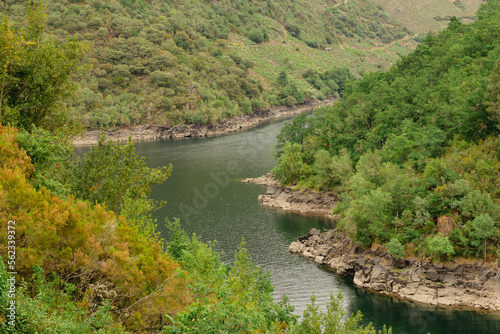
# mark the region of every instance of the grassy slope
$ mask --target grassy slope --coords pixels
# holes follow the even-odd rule
[[[439,17],[444,18],[448,16],[455,16],[461,20],[463,17],[463,22],[470,22],[470,18],[474,16],[479,6],[484,1],[480,0],[389,0],[371,0],[383,8],[394,18],[415,33],[426,33],[429,31],[437,31],[442,29],[448,24],[449,20],[437,20],[433,17]]]
[[[335,67],[347,67],[355,74],[359,76],[363,73],[389,68],[399,57],[399,55],[403,55],[414,49],[417,43],[412,39],[407,37],[400,40],[387,44],[370,40],[364,40],[352,38],[346,39],[338,45],[332,45],[324,49],[315,49],[309,47],[299,40],[289,34],[279,22],[269,20],[269,25],[272,29],[269,42],[256,44],[241,35],[229,34],[229,45],[245,58],[251,59],[254,63],[253,71],[255,72],[254,77],[265,79],[269,88],[275,82],[279,72],[285,70],[301,89],[312,89],[302,76],[306,69],[312,68],[318,71],[322,71]]]

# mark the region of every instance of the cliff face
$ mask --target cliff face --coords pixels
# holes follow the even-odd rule
[[[330,269],[341,275],[353,276],[355,285],[381,293],[435,306],[449,306],[474,308],[500,312],[500,271],[498,264],[494,265],[486,264],[481,261],[462,263],[452,261],[448,263],[434,263],[427,259],[396,259],[386,252],[383,247],[376,247],[366,250],[354,242],[343,232],[332,230],[322,233],[316,229],[312,229],[309,233],[290,245],[289,251],[311,259],[318,264],[325,265]]]

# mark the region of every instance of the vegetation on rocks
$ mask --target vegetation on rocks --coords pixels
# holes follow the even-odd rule
[[[453,17],[445,31],[428,34],[423,43],[386,72],[369,74],[349,86],[344,94],[345,99],[331,107],[318,110],[312,118],[298,117],[284,127],[279,136],[278,156],[280,162],[273,172],[282,183],[319,190],[336,191],[340,200],[335,212],[339,219],[339,225],[365,247],[374,243],[386,244],[393,255],[401,255],[399,244],[403,245],[407,255],[431,256],[437,259],[446,259],[451,256],[482,257],[488,260],[496,260],[500,255],[498,244],[500,236],[500,201],[499,192],[500,152],[498,100],[498,86],[500,59],[500,5],[498,1],[489,1],[477,11],[478,20],[467,26]]]

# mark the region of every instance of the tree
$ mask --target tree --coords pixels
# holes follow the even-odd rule
[[[347,317],[343,308],[343,297],[341,291],[335,296],[330,294],[330,301],[327,305],[327,313],[318,310],[318,306],[315,305],[315,298],[314,293],[311,297],[311,304],[307,304],[307,309],[303,312],[302,321],[297,325],[293,326],[285,333],[292,334],[300,334],[304,333],[315,334],[339,334],[343,333],[358,334],[388,334],[392,333],[392,328],[387,329],[384,324],[383,330],[376,331],[371,323],[365,327],[360,324],[362,320],[363,316],[360,311]]]
[[[285,70],[281,70],[283,71],[280,71],[277,81],[277,84],[281,87],[286,87],[288,84],[288,78],[287,74]]]
[[[81,158],[76,160],[70,168],[66,177],[72,193],[78,198],[91,201],[93,203],[105,203],[108,208],[116,212],[123,211],[124,204],[135,205],[143,201],[142,214],[150,211],[152,205],[147,205],[146,196],[150,193],[152,185],[164,182],[171,174],[172,166],[151,169],[147,167],[144,157],[140,159],[135,152],[134,143],[130,138],[125,146],[111,141],[105,142],[105,137],[102,132],[99,137],[97,146],[93,146],[91,150]],[[127,212],[133,213],[129,209]]]
[[[498,129],[500,130],[500,59],[495,62],[495,63],[490,75],[490,83],[485,94],[485,98],[484,105],[487,106],[487,111],[490,117],[496,124]]]
[[[405,246],[401,244],[401,243],[398,239],[394,238],[392,238],[387,244],[386,242],[386,246],[390,254],[394,256],[398,259],[405,255]]]
[[[428,254],[435,257],[442,258],[446,257],[447,259],[451,255],[455,254],[454,250],[448,238],[440,233],[426,239],[426,243]]]
[[[297,182],[306,177],[310,175],[312,169],[308,165],[303,162],[303,158],[302,147],[300,144],[293,143],[287,143],[283,148],[283,154],[279,156],[278,161],[278,166],[273,169],[271,173],[275,174],[276,178],[281,181],[283,185],[288,185],[294,182]]]
[[[486,255],[487,245],[488,241],[492,239],[495,234],[495,223],[491,217],[487,214],[482,214],[477,216],[472,223],[472,230],[471,234],[474,239],[472,242],[473,245],[479,248],[479,247],[483,246],[484,250],[484,260],[486,260]]]
[[[62,179],[65,169],[73,154],[73,148],[69,138],[59,133],[55,134],[43,129],[33,126],[30,133],[26,130],[22,130],[18,132],[16,137],[18,145],[25,150],[35,168],[35,172],[30,176],[32,184],[36,189],[45,188],[55,195],[64,198],[69,194],[69,190]]]
[[[50,129],[75,130],[68,123],[66,111],[61,102],[75,91],[75,86],[70,77],[78,71],[80,62],[87,48],[85,44],[74,39],[69,39],[63,43],[58,43],[51,37],[44,34],[46,18],[45,7],[33,1],[27,8],[27,22],[25,28],[17,28],[4,17],[0,25],[0,121],[4,124],[10,124],[31,131],[33,125]]]

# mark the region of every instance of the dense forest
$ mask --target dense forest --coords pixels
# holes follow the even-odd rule
[[[334,212],[338,218],[338,227],[347,231],[353,238],[366,247],[381,243],[395,256],[429,256],[436,260],[446,260],[453,256],[481,258],[496,262],[500,256],[500,136],[500,2],[492,0],[481,6],[477,13],[478,20],[468,26],[453,17],[445,30],[437,33],[429,33],[422,44],[386,72],[367,74],[360,80],[348,85],[343,100],[331,107],[319,110],[313,117],[299,116],[281,130],[278,150],[279,164],[273,171],[281,183],[297,187],[336,192],[339,202]]]
[[[90,51],[83,56],[84,69],[74,75],[73,82],[78,82],[77,99],[62,100],[70,107],[72,117],[80,121],[86,128],[98,128],[145,123],[206,123],[276,105],[301,103],[308,99],[322,99],[337,95],[339,91],[334,80],[328,85],[313,85],[302,76],[306,70],[320,72],[335,70],[335,66],[348,67],[357,74],[384,66],[387,55],[370,56],[363,50],[387,45],[395,50],[389,51],[393,58],[407,50],[403,47],[390,44],[410,34],[406,28],[387,15],[381,7],[366,0],[347,1],[317,0],[307,2],[274,0],[264,1],[178,1],[162,0],[152,1],[130,0],[46,0],[47,14],[44,19],[55,43],[64,42],[71,35]],[[7,14],[17,27],[24,19],[27,0],[8,0],[0,2],[0,11]],[[364,57],[376,59],[378,63],[362,62]],[[346,59],[356,57],[356,61]]]
[[[156,222],[149,213],[162,204],[148,198],[152,185],[164,182],[171,174],[172,166],[149,169],[144,160],[136,155],[134,144],[130,139],[125,145],[108,141],[101,135],[98,144],[81,158],[72,153],[71,139],[78,129],[77,124],[68,124],[66,102],[78,90],[70,78],[86,70],[83,60],[89,47],[76,39],[60,41],[44,32],[46,14],[44,6],[32,4],[27,9],[26,20],[22,25],[3,17],[0,26],[0,117],[0,218],[3,231],[0,238],[0,333],[76,333],[300,333],[309,332],[376,333],[371,325],[364,327],[360,325],[361,314],[345,317],[342,305],[342,295],[332,296],[327,313],[319,312],[313,300],[299,324],[285,298],[277,304],[273,298],[269,275],[250,261],[243,239],[231,265],[222,263],[213,243],[203,244],[195,234],[191,238],[181,229],[179,221],[165,221],[172,234],[167,244],[156,231]]]

